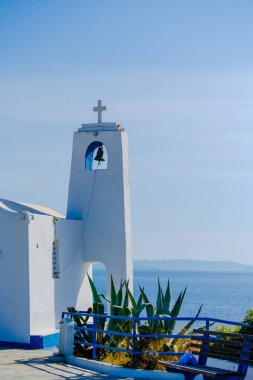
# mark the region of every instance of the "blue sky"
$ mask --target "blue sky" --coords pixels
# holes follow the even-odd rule
[[[0,0],[0,119],[1,127],[0,150],[0,197],[43,204],[65,213],[66,207],[73,133],[83,123],[97,120],[91,109],[98,99],[102,99],[108,110],[104,116],[104,121],[119,121],[129,133],[130,167],[132,194],[132,210],[135,258],[181,258],[231,260],[253,264],[253,41],[253,2],[236,0],[189,1],[155,0],[102,1],[92,0]]]

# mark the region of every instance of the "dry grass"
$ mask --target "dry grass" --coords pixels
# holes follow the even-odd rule
[[[130,367],[131,365],[131,358],[129,354],[120,352],[113,352],[109,350],[106,350],[103,356],[101,356],[100,361],[110,364],[118,366],[126,367]]]
[[[147,351],[156,352],[164,352],[168,351],[179,352],[184,352],[189,349],[189,345],[190,341],[186,339],[179,339],[175,341],[172,347],[168,339],[156,339],[142,338],[136,342],[136,351],[141,351],[144,353],[141,355],[136,355],[135,360],[135,368],[143,369],[160,370],[166,370],[164,365],[160,364],[159,365],[159,361],[178,361],[179,356],[156,355],[148,354]],[[97,360],[106,363],[113,365],[125,367],[131,367],[131,355],[122,352],[118,352],[102,349],[97,349]],[[84,357],[91,356],[92,352],[91,349],[84,352],[79,352],[77,356],[82,356]],[[120,344],[121,348],[126,348],[124,344]]]
[[[141,351],[144,353],[141,355],[136,355],[135,360],[135,367],[142,369],[150,369],[165,370],[164,365],[160,364],[159,365],[159,361],[178,361],[179,357],[178,356],[154,355],[146,353],[149,351],[153,352],[170,351],[182,352],[186,351],[189,347],[189,340],[181,339],[177,341],[177,345],[172,348],[168,344],[168,339],[151,339],[143,338],[138,341],[136,345],[136,351]],[[126,367],[131,367],[131,357],[129,354],[117,352],[106,350],[101,357],[100,361],[114,365]]]

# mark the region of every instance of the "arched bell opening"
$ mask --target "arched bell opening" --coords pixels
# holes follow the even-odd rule
[[[107,149],[103,143],[98,141],[95,141],[90,144],[87,149],[85,157],[85,169],[89,171],[90,170],[96,170],[107,169],[108,159]]]

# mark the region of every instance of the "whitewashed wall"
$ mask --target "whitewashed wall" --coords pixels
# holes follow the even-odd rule
[[[55,223],[53,217],[44,215],[14,213],[0,209],[0,303],[1,307],[0,318],[0,341],[5,341],[25,343],[30,343],[30,335],[46,335],[54,332],[58,329],[62,311],[66,310],[68,306],[72,306],[79,310],[85,310],[92,305],[92,298],[86,272],[90,272],[90,265],[84,263],[82,245],[77,248],[82,229],[82,222],[60,219]],[[52,246],[55,238],[59,240],[59,249],[60,271],[70,262],[64,273],[60,273],[60,278],[53,278],[52,267]],[[76,253],[71,261],[70,261],[75,249]]]
[[[131,223],[130,212],[130,190],[128,174],[128,158],[127,135],[113,123],[108,125],[83,126],[74,136],[67,219],[60,218],[56,221],[53,216],[43,215],[43,210],[36,206],[32,212],[26,213],[19,212],[27,205],[9,201],[16,213],[0,207],[0,341],[7,341],[29,343],[30,335],[45,335],[54,332],[59,326],[61,312],[72,306],[79,310],[85,310],[92,305],[92,296],[86,273],[91,273],[91,262],[102,262],[107,270],[109,280],[111,273],[117,284],[122,279],[129,279],[131,288],[133,279],[132,268]],[[85,152],[92,141],[100,141],[105,145],[108,155],[108,166],[106,170],[85,171]],[[56,238],[59,242],[59,262],[60,274],[59,278],[53,278],[53,242]],[[88,214],[90,199],[91,199],[90,210]],[[93,194],[91,198],[93,184]]]
[[[55,280],[52,276],[52,246],[54,238],[54,225],[52,217],[43,215],[32,215],[32,219],[30,216],[29,233],[29,274],[30,290],[29,294],[30,300],[30,335],[38,335],[46,333],[54,332],[56,323],[55,322],[54,292]]]
[[[23,220],[23,215],[10,212],[0,209],[0,299],[0,341],[8,341],[29,343],[30,339],[30,327],[29,304],[29,271],[28,248],[28,218],[24,215],[25,220]]]
[[[113,124],[104,130],[102,126],[94,125],[96,126],[85,125],[74,135],[72,161],[67,214],[67,219],[83,219],[86,223],[83,241],[83,248],[84,254],[83,258],[85,262],[101,262],[105,265],[108,275],[112,274],[117,284],[122,279],[128,279],[132,288],[132,248],[130,210],[130,196],[128,170],[128,158],[127,135]],[[88,147],[94,141],[102,142],[106,146],[108,157],[108,166],[106,170],[89,171],[85,170],[85,154]],[[92,199],[89,214],[88,212],[91,195],[92,193]],[[94,184],[93,195],[92,192],[93,180]]]
[[[70,261],[70,264],[64,272],[60,274],[60,279],[55,280],[55,285],[56,303],[55,307],[57,316],[69,306],[73,306],[80,310],[85,310],[92,305],[92,297],[90,287],[88,281],[87,272],[92,276],[90,265],[84,262],[83,257],[83,247],[81,243],[79,244],[82,233],[83,224],[82,221],[60,219],[56,225],[56,236],[59,240],[60,266],[62,271]],[[73,256],[76,251],[76,254]]]
[[[29,229],[30,263],[30,307],[31,335],[48,334],[53,332],[59,328],[59,323],[61,319],[61,312],[67,310],[67,307],[72,306],[79,310],[84,310],[92,304],[90,288],[87,282],[87,272],[90,266],[83,262],[82,246],[80,246],[72,260],[71,259],[80,239],[82,223],[79,221],[69,221],[64,219],[60,219],[55,223],[53,217],[35,215],[30,222]],[[61,274],[59,278],[53,278],[52,271],[52,248],[54,239],[59,239],[59,249],[60,271],[64,269],[70,261],[68,268]]]

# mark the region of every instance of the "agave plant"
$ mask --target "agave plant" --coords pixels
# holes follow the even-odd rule
[[[129,298],[131,302],[132,307],[130,308],[131,312],[131,315],[134,317],[139,317],[143,310],[145,309],[146,305],[146,304],[142,302],[143,300],[143,296],[141,292],[139,296],[137,302],[136,302],[132,293],[129,288],[129,283],[127,282],[125,283],[126,289],[126,294]]]
[[[110,303],[110,316],[118,316],[127,317],[131,315],[131,311],[128,306],[129,304],[129,297],[126,291],[124,295],[123,289],[125,288],[125,283],[121,279],[120,285],[118,291],[116,289],[112,276],[111,277],[111,286],[110,299],[101,294],[101,296]],[[106,328],[107,331],[113,331],[123,333],[125,332],[128,333],[131,331],[131,321],[126,319],[110,318]],[[110,334],[106,334],[106,339],[110,345],[117,345],[121,341],[125,339],[124,337],[117,336]]]
[[[145,304],[147,317],[172,317],[176,318],[179,316],[184,300],[186,292],[186,288],[182,291],[180,293],[173,306],[171,304],[172,299],[171,294],[170,283],[168,281],[165,293],[162,288],[158,277],[158,291],[155,306],[151,304],[143,288],[139,287]],[[180,350],[184,351],[187,347],[188,342],[184,339],[154,339],[140,338],[137,344],[139,350],[143,351],[144,356],[139,359],[145,361],[145,351],[167,351],[178,352],[178,347],[180,344]],[[144,335],[168,334],[169,335],[173,334],[175,328],[176,322],[175,320],[161,320],[163,319],[157,321],[149,320],[145,323],[140,325],[138,329],[139,334]],[[191,321],[184,326],[178,334],[179,335],[183,335],[190,329],[194,322],[195,321]],[[201,305],[195,317],[198,317],[203,306]]]
[[[96,308],[101,305],[103,299],[110,303],[110,316],[117,316],[128,317],[132,315],[132,309],[129,308],[129,292],[127,283],[121,280],[120,285],[117,291],[112,277],[111,275],[111,284],[110,299],[103,294],[98,294],[97,290],[91,278],[89,276],[89,280],[92,291],[94,303],[93,304],[93,312],[96,313]],[[132,328],[131,320],[126,319],[110,318],[107,324],[105,326],[105,318],[103,318],[104,322],[102,330],[113,331],[123,333],[130,333]],[[104,343],[109,343],[109,345],[116,346],[124,340],[128,340],[123,336],[119,336],[112,334],[104,333],[103,338],[101,335],[100,341]],[[97,321],[97,327],[99,324]],[[103,310],[104,313],[104,307]]]
[[[172,301],[169,279],[167,285],[165,292],[163,290],[161,286],[159,278],[158,279],[158,290],[156,302],[155,307],[150,303],[148,298],[143,288],[140,287],[140,291],[144,300],[145,304],[147,317],[178,317],[185,297],[186,292],[186,288],[182,291],[180,293],[173,307],[171,309],[171,299]],[[176,324],[176,320],[165,320],[155,321],[149,320],[148,324],[140,325],[139,328],[139,332],[145,334],[172,334],[174,330]]]
[[[108,302],[110,306],[110,315],[112,316],[107,323],[106,318],[100,317],[96,317],[96,323],[97,329],[102,331],[96,334],[96,342],[103,345],[131,347],[131,340],[123,335],[118,335],[110,334],[110,332],[128,333],[132,333],[132,320],[127,317],[139,317],[145,308],[147,317],[178,317],[186,294],[186,288],[181,292],[172,307],[171,290],[169,280],[164,292],[162,288],[158,277],[158,291],[155,306],[151,304],[144,289],[139,286],[140,294],[136,300],[129,287],[129,282],[121,280],[117,290],[111,275],[111,281],[110,296],[108,297],[99,293],[92,279],[88,276],[89,281],[93,297],[93,307],[88,309],[88,314],[92,313],[106,316],[105,311],[104,301]],[[152,334],[172,334],[175,328],[176,321],[172,320],[157,320],[159,321],[148,320],[147,323],[141,324],[137,322],[138,333],[143,335]],[[167,340],[157,344],[165,351],[177,351],[178,339]],[[77,338],[82,341],[92,342],[92,333],[84,330],[79,330]],[[77,316],[72,316],[77,326],[82,327],[88,326],[89,315],[85,318]],[[145,351],[148,347],[150,343],[148,339],[143,338],[136,341],[139,349]],[[194,322],[190,321],[178,334],[183,335],[188,331]],[[195,317],[199,317],[202,307],[201,305]],[[118,316],[126,317],[123,319],[112,318]],[[69,311],[77,311],[73,308],[68,308]]]

